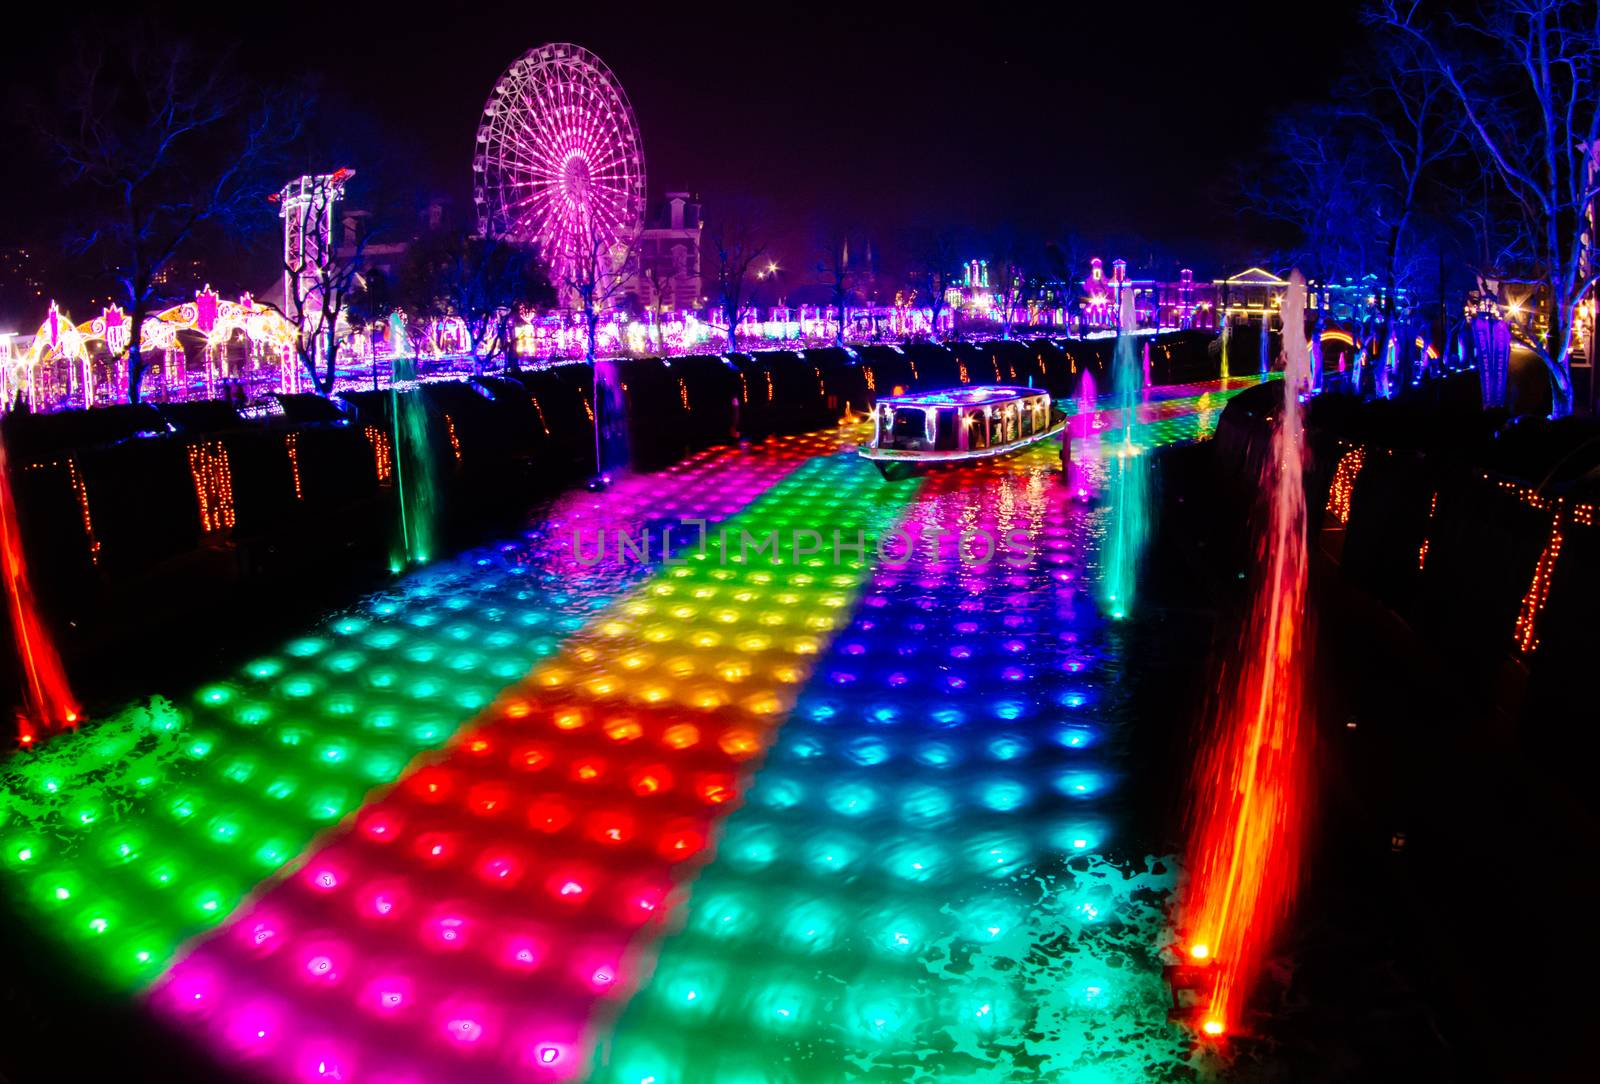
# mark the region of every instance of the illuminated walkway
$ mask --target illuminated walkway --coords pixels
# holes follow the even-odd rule
[[[128,712],[10,768],[0,832],[8,887],[98,976],[151,991],[152,1004],[228,1063],[243,1059],[269,1079],[716,1081],[1146,1079],[1182,1058],[1153,956],[1168,877],[1111,868],[1099,855],[1118,842],[1114,803],[1121,775],[1116,636],[1096,613],[1093,585],[1103,510],[1067,500],[1051,445],[967,470],[889,484],[830,434],[704,454],[670,471],[564,500],[522,540],[428,570],[197,694],[195,706]],[[1157,390],[1139,417],[1149,443],[1206,435],[1227,393],[1204,387]],[[692,518],[712,523],[710,547],[667,565],[617,559],[614,536]],[[985,561],[979,531],[1028,540]],[[780,538],[779,554],[739,552],[740,535]],[[955,535],[935,547],[924,528],[968,533],[968,561],[957,560]],[[795,554],[794,529],[820,531],[819,552]],[[607,557],[593,564],[584,552],[604,526]],[[864,549],[832,551],[833,532]]]

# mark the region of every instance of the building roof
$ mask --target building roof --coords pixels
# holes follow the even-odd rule
[[[1286,285],[1288,281],[1260,267],[1251,267],[1226,279],[1213,280],[1216,282],[1239,285]]]

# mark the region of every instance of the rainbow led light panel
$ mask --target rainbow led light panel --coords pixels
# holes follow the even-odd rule
[[[440,745],[585,623],[585,618],[649,569],[634,564],[581,565],[571,550],[574,531],[635,528],[665,516],[723,517],[820,449],[816,443],[793,442],[762,458],[710,455],[601,498],[586,494],[565,499],[525,538],[426,570],[245,667],[240,675],[197,689],[191,705],[136,708],[7,765],[0,851],[15,890],[78,952],[93,972],[118,984],[140,984],[160,974],[180,941],[224,919],[252,887],[298,857],[315,835],[340,823],[375,788],[394,780],[418,752]]]
[[[1093,598],[1104,511],[1060,484],[1053,447],[896,484],[842,451],[853,432],[704,455],[667,472],[558,502],[524,539],[425,570],[175,706],[129,711],[9,766],[1,831],[6,887],[98,977],[149,990],[150,1005],[228,1066],[247,1065],[268,1079],[725,1081],[1046,1077],[1090,1070],[1109,1080],[1182,1073],[1183,1045],[1169,1029],[1154,948],[1172,875],[1115,866],[1121,760],[1117,646]],[[689,517],[782,539],[778,563],[710,550],[670,565],[575,561],[570,534],[578,527],[632,532]],[[1140,409],[1139,444],[1189,438],[1226,395],[1201,387]],[[957,558],[957,537],[1023,529],[1035,546],[981,563]],[[863,535],[864,553],[794,555],[793,528]],[[876,560],[875,538],[893,529],[929,536],[901,563]],[[1087,486],[1104,486],[1106,462],[1086,456]]]

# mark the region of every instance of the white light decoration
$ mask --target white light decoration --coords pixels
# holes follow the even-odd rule
[[[337,247],[334,240],[335,208],[344,196],[344,185],[356,174],[353,169],[343,168],[329,174],[303,176],[285,185],[278,195],[281,216],[284,220],[285,305],[292,305],[294,296],[304,300],[307,309],[313,308],[312,297],[319,288],[320,271],[325,270]],[[299,281],[299,292],[293,288],[296,277]]]

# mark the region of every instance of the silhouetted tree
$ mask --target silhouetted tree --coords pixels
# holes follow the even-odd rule
[[[957,268],[962,258],[956,231],[946,228],[929,231],[916,242],[917,253],[914,280],[918,288],[927,294],[931,315],[931,336],[937,339],[939,318],[946,305],[946,293],[958,278]]]
[[[730,352],[737,351],[737,327],[746,305],[750,268],[768,250],[759,215],[753,206],[733,203],[723,213],[709,239],[717,260],[716,281],[719,308],[728,325],[728,348]]]
[[[663,319],[665,311],[665,290],[671,278],[658,264],[652,264],[643,269],[641,277],[649,286],[652,299],[651,311],[655,328],[656,345],[658,353],[665,355]]]
[[[131,324],[126,351],[129,401],[140,402],[147,364],[143,351],[143,324],[160,307],[167,270],[204,226],[219,226],[234,235],[271,222],[261,211],[264,196],[278,185],[272,166],[300,129],[303,103],[289,96],[247,94],[233,75],[231,56],[200,50],[185,40],[145,29],[96,27],[92,46],[86,38],[57,103],[40,117],[40,130],[65,170],[67,182],[94,193],[79,206],[87,229],[77,242],[82,251],[97,253]]]
[[[1052,291],[1056,305],[1061,309],[1063,318],[1070,325],[1072,310],[1077,301],[1078,276],[1084,264],[1083,243],[1076,233],[1068,231],[1055,240],[1047,241],[1044,247],[1044,265],[1048,268],[1053,282]]]
[[[989,261],[989,279],[993,299],[998,308],[1003,338],[1011,338],[1015,307],[1020,298],[1025,279],[1022,266],[1023,256],[1021,235],[1014,228],[1007,226],[996,231],[990,245],[992,255]]]
[[[837,315],[835,334],[835,346],[844,346],[846,309],[860,274],[860,263],[852,264],[849,232],[842,228],[834,227],[822,230],[820,246],[822,256],[817,265],[817,271],[829,289],[830,301]]]
[[[1261,217],[1286,223],[1297,233],[1294,243],[1279,255],[1283,263],[1298,267],[1315,288],[1376,276],[1382,264],[1386,230],[1377,209],[1381,198],[1370,159],[1374,144],[1369,134],[1349,118],[1349,102],[1317,104],[1292,111],[1276,120],[1264,159],[1242,177],[1239,188],[1245,208]],[[1376,322],[1366,317],[1351,329],[1358,355],[1375,353],[1379,332]],[[1320,337],[1327,315],[1326,303],[1315,307],[1315,334]]]
[[[608,244],[604,234],[590,225],[576,242],[573,259],[565,274],[564,285],[578,306],[584,320],[586,356],[592,372],[592,407],[594,415],[595,466],[597,481],[607,480],[612,469],[626,466],[626,411],[619,367],[615,360],[600,360],[597,355],[597,328],[601,312],[621,298],[633,280],[633,269],[637,251],[637,236],[617,239]]]
[[[1367,171],[1363,166],[1354,126],[1345,121],[1336,107],[1321,105],[1292,112],[1276,121],[1264,163],[1240,179],[1239,187],[1245,208],[1262,217],[1287,223],[1299,234],[1295,243],[1281,255],[1284,262],[1299,267],[1310,279],[1326,283],[1344,277],[1359,279],[1374,269],[1377,261],[1376,240],[1382,226],[1374,213],[1373,196]]]
[[[346,332],[365,331],[370,334],[387,321],[391,313],[403,308],[401,297],[402,292],[382,269],[372,268],[359,273],[346,299],[344,311]],[[376,389],[377,371],[375,365],[373,371],[374,385]]]
[[[1572,413],[1571,362],[1581,303],[1593,293],[1600,270],[1589,256],[1590,213],[1600,191],[1597,149],[1600,145],[1600,26],[1593,3],[1580,0],[1501,0],[1468,17],[1437,16],[1415,4],[1388,0],[1369,9],[1370,19],[1413,49],[1421,67],[1440,81],[1464,120],[1468,137],[1483,153],[1515,211],[1514,240],[1491,275],[1501,281],[1532,285],[1542,292],[1549,320],[1541,335],[1531,321],[1513,324],[1513,334],[1539,357],[1549,373],[1555,416]]]
[[[1336,107],[1342,118],[1355,121],[1362,146],[1361,164],[1367,175],[1361,190],[1379,227],[1382,258],[1379,272],[1382,339],[1397,338],[1402,380],[1409,379],[1413,334],[1399,331],[1408,314],[1399,307],[1402,295],[1410,299],[1414,309],[1420,276],[1414,273],[1420,258],[1418,221],[1430,188],[1437,188],[1439,166],[1457,150],[1459,129],[1442,80],[1420,61],[1413,42],[1392,38],[1382,43],[1374,62],[1363,66],[1359,75],[1342,88]]]
[[[596,356],[596,336],[600,314],[622,297],[632,280],[632,263],[636,254],[637,238],[621,238],[608,243],[603,232],[591,228],[575,241],[573,258],[564,277],[563,284],[582,315],[586,334],[586,359],[592,363]]]
[[[514,318],[519,308],[550,304],[554,299],[547,267],[539,260],[535,247],[507,239],[475,237],[449,230],[435,230],[416,241],[407,256],[408,312],[431,319],[459,318],[465,327],[475,372],[482,373],[484,366],[503,354],[509,362],[514,352]]]

